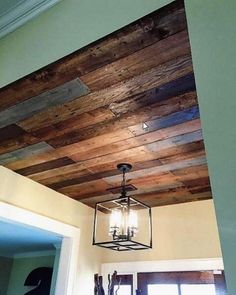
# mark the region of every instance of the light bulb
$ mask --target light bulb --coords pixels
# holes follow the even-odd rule
[[[129,214],[128,223],[129,228],[131,233],[131,236],[135,236],[138,230],[138,219],[137,212],[133,211],[135,210],[130,210]]]
[[[122,221],[122,214],[120,210],[112,210],[110,217],[110,229],[109,234],[111,235],[118,234],[120,231],[120,229]]]

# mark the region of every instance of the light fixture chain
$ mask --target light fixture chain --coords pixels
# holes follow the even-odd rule
[[[122,197],[125,197],[126,195],[126,181],[125,172],[126,174],[125,169],[123,169],[123,178],[121,186],[122,186]]]

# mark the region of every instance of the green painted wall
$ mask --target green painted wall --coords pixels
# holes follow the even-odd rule
[[[236,257],[235,253],[236,247],[236,138],[236,48],[236,0],[230,0],[224,1],[220,0],[187,0],[186,5],[196,81],[205,141],[215,204],[225,266],[228,289],[228,295],[236,295]]]
[[[13,259],[4,257],[0,257],[0,295],[6,295],[7,293],[8,286],[10,278],[11,271],[13,263]]]
[[[115,0],[63,0],[58,4],[9,35],[0,40],[0,87],[18,79],[80,48],[116,30],[141,17],[163,6],[172,0]]]
[[[20,258],[14,259],[10,278],[8,289],[7,295],[23,295],[30,290],[35,288],[23,286],[25,285],[24,284],[25,280],[30,272],[36,268],[41,267],[53,267],[54,263],[54,260],[55,256],[42,256],[38,257]]]

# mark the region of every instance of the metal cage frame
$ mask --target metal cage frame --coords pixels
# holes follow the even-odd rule
[[[115,203],[115,202],[119,202],[121,200],[120,198],[112,199],[96,203],[95,208],[94,216],[93,233],[93,242],[92,244],[100,247],[109,249],[120,252],[125,251],[147,250],[152,248],[152,214],[151,207],[139,201],[132,197],[128,196],[127,195],[128,205],[130,209],[130,201],[137,202],[135,203],[139,204],[148,209],[149,223],[149,229],[150,235],[149,244],[144,244],[131,239],[131,237],[127,236],[127,239],[118,240],[114,240],[103,242],[96,242],[97,222],[97,216],[98,208],[101,204],[112,202]]]

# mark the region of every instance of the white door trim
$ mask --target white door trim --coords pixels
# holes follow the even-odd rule
[[[55,295],[74,295],[74,283],[77,271],[78,259],[78,250],[79,246],[80,230],[77,228],[52,219],[15,206],[2,202],[0,202],[0,220],[10,222],[14,222],[33,227],[63,236],[63,238],[59,262],[58,272],[55,289]]]

